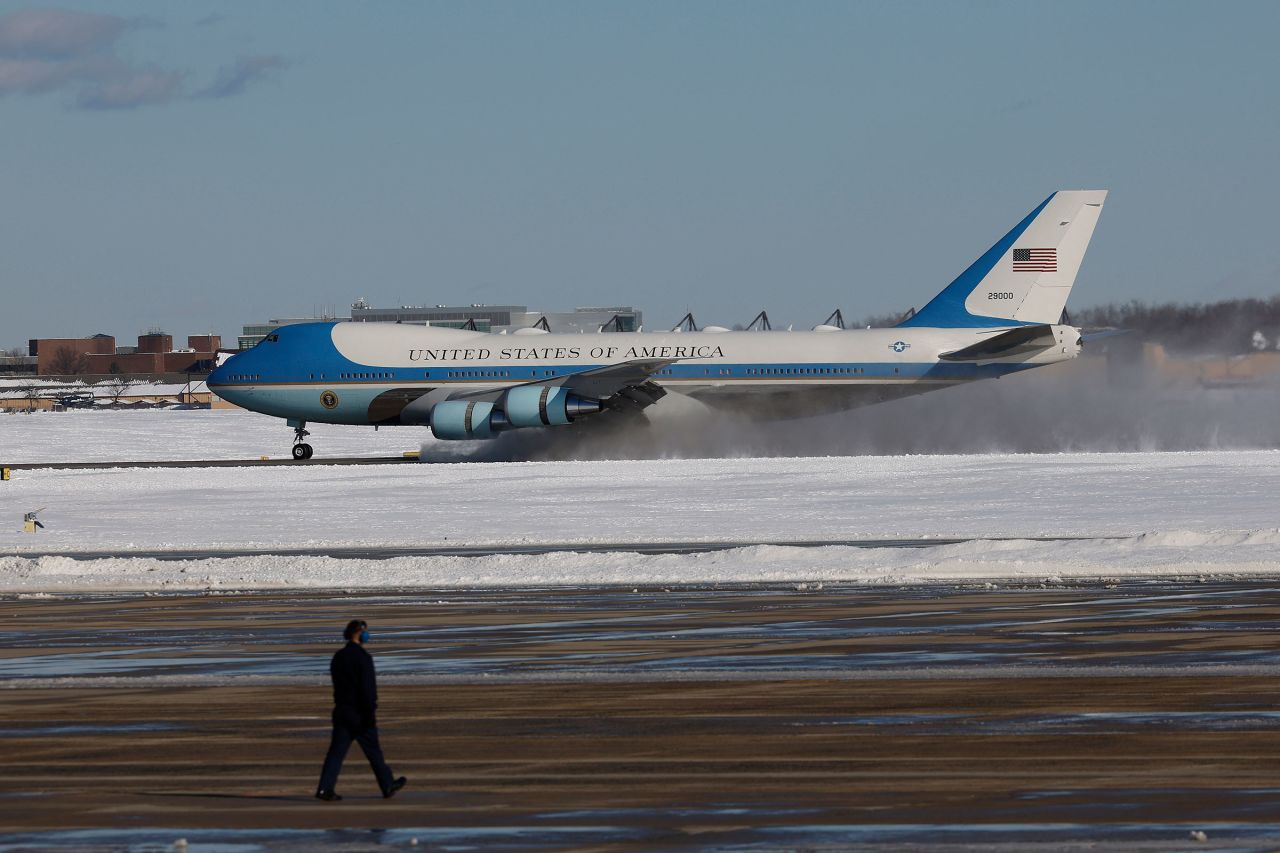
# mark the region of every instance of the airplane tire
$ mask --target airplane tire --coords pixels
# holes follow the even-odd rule
[[[293,458],[296,460],[303,460],[310,459],[313,454],[313,448],[308,444],[304,443],[294,444],[292,451]]]

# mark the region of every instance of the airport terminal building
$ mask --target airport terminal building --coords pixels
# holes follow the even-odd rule
[[[29,357],[35,360],[36,373],[41,376],[58,375],[75,375],[205,373],[211,369],[221,342],[219,334],[188,335],[186,348],[175,349],[173,336],[157,329],[138,336],[136,346],[118,346],[114,336],[100,333],[86,338],[51,338],[31,339],[28,345]]]

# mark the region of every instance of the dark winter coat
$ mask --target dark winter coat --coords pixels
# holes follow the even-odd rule
[[[360,644],[349,642],[333,656],[330,666],[334,697],[333,721],[357,733],[376,726],[377,693],[375,668],[372,657]]]

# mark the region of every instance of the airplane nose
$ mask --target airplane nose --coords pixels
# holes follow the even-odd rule
[[[206,385],[212,389],[216,386],[223,386],[227,383],[230,372],[230,364],[237,356],[234,356],[217,367],[210,373],[206,379]]]
[[[241,395],[239,384],[232,381],[231,377],[237,373],[244,372],[243,353],[232,356],[212,371],[206,379],[206,385],[211,391],[229,402],[236,403]]]

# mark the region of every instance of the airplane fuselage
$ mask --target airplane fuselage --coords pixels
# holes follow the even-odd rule
[[[380,323],[328,322],[286,326],[253,349],[231,357],[209,380],[210,387],[223,398],[253,410],[293,420],[354,425],[426,424],[435,403],[477,393],[566,377],[596,368],[640,360],[671,360],[652,374],[652,381],[665,390],[686,395],[711,405],[771,417],[797,417],[844,409],[1007,374],[1074,358],[1080,351],[1078,331],[1068,326],[1052,326],[1058,345],[1027,354],[980,361],[946,361],[939,357],[1012,328],[972,329],[904,328],[774,332],[708,331],[695,332],[501,335],[444,328]]]

